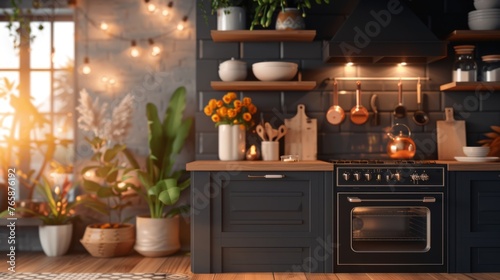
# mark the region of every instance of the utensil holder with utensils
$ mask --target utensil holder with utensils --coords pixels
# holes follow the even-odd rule
[[[262,159],[266,161],[275,161],[279,160],[279,141],[287,132],[287,127],[284,125],[279,125],[278,129],[274,129],[268,121],[264,125],[260,124],[256,126],[256,131],[262,141],[261,144],[261,149]]]

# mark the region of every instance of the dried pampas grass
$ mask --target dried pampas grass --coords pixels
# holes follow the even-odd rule
[[[107,103],[100,104],[98,97],[93,101],[86,89],[80,91],[79,105],[76,108],[79,114],[77,121],[80,129],[91,132],[97,137],[117,143],[123,143],[131,127],[131,117],[133,110],[133,96],[127,94],[118,105],[118,106],[113,109],[110,117],[105,117],[109,107]]]

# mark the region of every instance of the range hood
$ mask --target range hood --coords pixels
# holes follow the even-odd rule
[[[324,45],[323,54],[325,62],[338,63],[352,62],[357,63],[429,63],[445,57],[447,53],[447,42],[439,40],[402,0],[360,0],[354,10],[330,41]]]

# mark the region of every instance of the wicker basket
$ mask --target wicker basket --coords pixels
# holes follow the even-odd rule
[[[118,228],[108,228],[104,229],[98,228],[92,225],[87,226],[83,237],[80,241],[87,251],[94,257],[115,257],[127,255],[132,251],[135,243],[135,226],[132,224],[125,224],[125,226]]]

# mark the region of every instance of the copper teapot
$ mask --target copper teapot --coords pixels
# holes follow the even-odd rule
[[[387,134],[390,139],[387,145],[387,153],[391,159],[409,159],[413,158],[416,152],[416,146],[415,142],[411,138],[411,132],[409,127],[403,124],[396,123],[391,129],[391,132],[387,133]],[[401,126],[405,127],[408,131],[407,135],[403,134],[403,131],[399,131],[399,134],[395,135],[392,132],[396,126]]]

